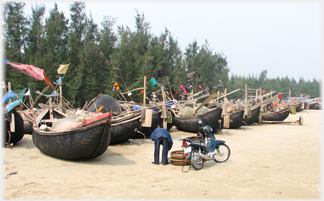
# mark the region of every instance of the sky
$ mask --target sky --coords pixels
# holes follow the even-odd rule
[[[125,25],[135,32],[135,22],[136,10],[145,17],[145,21],[150,23],[151,33],[158,37],[167,28],[171,34],[178,42],[183,54],[187,46],[195,41],[201,46],[207,41],[213,53],[221,53],[227,58],[228,66],[230,70],[229,75],[248,76],[259,76],[263,70],[267,70],[267,78],[287,77],[293,78],[298,82],[301,77],[305,80],[321,79],[323,72],[323,39],[323,5],[321,1],[208,1],[204,0],[198,1],[186,1],[182,0],[166,1],[115,1],[109,0],[107,1],[85,1],[87,17],[91,13],[95,23],[100,24],[106,15],[116,18],[115,32],[118,26]],[[70,18],[70,5],[73,1],[26,1],[25,14],[31,14],[31,6],[43,4],[46,8],[46,16],[54,6],[54,2],[58,3],[58,10],[64,12],[66,18]]]

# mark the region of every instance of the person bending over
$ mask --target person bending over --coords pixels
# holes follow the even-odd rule
[[[163,145],[162,156],[162,164],[164,165],[168,164],[168,160],[167,155],[168,157],[168,151],[172,148],[173,142],[170,134],[167,130],[163,128],[158,127],[152,132],[151,136],[151,140],[154,141],[154,148],[155,146],[154,153],[154,162],[151,163],[155,164],[159,164],[159,155],[160,147],[161,143]]]

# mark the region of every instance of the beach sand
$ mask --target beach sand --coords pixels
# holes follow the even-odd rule
[[[299,116],[303,116],[304,126],[296,123],[286,124],[269,124],[244,126],[239,129],[225,129],[215,135],[217,139],[226,141],[231,150],[231,155],[228,161],[224,163],[206,162],[202,170],[197,171],[189,166],[163,165],[150,164],[153,160],[154,144],[150,139],[133,139],[140,144],[126,142],[118,145],[110,145],[105,153],[95,159],[79,161],[70,161],[54,158],[44,154],[37,149],[33,143],[32,136],[26,134],[22,140],[14,146],[10,148],[3,147],[3,199],[178,199],[301,199],[321,199],[321,120],[322,110],[305,110],[294,115],[290,114],[286,121],[293,121],[298,120]],[[178,131],[175,126],[170,131],[174,143],[170,152],[182,149],[179,139],[197,134]],[[6,177],[11,172],[18,172]]]

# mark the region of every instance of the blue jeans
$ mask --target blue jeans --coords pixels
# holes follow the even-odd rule
[[[168,146],[167,139],[163,137],[159,137],[161,138],[158,138],[155,142],[154,158],[154,162],[155,164],[159,164],[159,160],[160,144],[164,145],[163,146],[162,155],[162,164],[164,165],[168,164],[168,157],[167,159],[168,153]]]

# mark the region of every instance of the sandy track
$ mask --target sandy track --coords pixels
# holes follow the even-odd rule
[[[92,160],[78,161],[69,161],[57,159],[46,155],[39,151],[33,143],[31,135],[26,135],[18,144],[11,148],[3,148],[3,190],[5,199],[320,199],[321,195],[321,120],[322,110],[305,110],[294,115],[290,114],[287,120],[296,120],[303,115],[304,125],[292,124],[270,124],[256,125],[234,129],[223,129],[224,133],[215,134],[217,139],[225,140],[231,149],[231,158],[225,163],[206,162],[202,170],[197,171],[192,168],[186,173],[182,172],[182,166],[171,165],[152,165],[154,146],[153,142],[149,139],[135,139],[140,145],[127,142],[119,145],[109,146],[107,151],[102,155]],[[184,137],[196,135],[193,133],[181,132],[174,127],[170,130],[174,143],[172,151],[182,149],[180,139]],[[17,172],[18,173],[5,178],[8,173]],[[183,170],[188,170],[190,166],[184,166]]]

